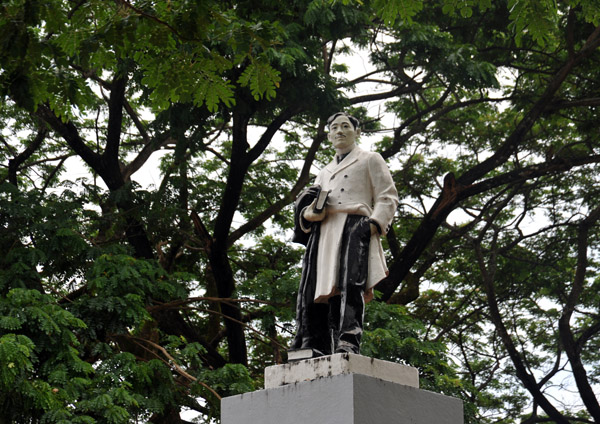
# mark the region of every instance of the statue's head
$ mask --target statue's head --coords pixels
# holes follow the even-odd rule
[[[327,124],[329,129],[331,127],[331,123],[337,118],[341,116],[345,116],[352,124],[355,130],[360,128],[360,124],[358,119],[353,116],[350,115],[345,112],[340,111],[332,115],[327,119]]]
[[[336,150],[347,150],[355,143],[360,134],[360,128],[358,119],[344,112],[338,112],[328,118],[327,122],[329,130],[328,139]]]

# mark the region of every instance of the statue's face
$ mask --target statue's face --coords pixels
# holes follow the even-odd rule
[[[328,138],[335,149],[340,150],[346,149],[353,145],[360,133],[360,129],[355,129],[349,119],[345,115],[341,115],[331,122],[329,129]]]

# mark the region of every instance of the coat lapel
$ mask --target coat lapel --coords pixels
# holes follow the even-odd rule
[[[338,173],[343,170],[357,161],[361,151],[360,147],[356,146],[338,165],[336,158],[326,166],[327,171],[334,175]]]

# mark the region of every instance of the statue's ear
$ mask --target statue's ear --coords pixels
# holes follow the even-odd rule
[[[361,132],[360,128],[357,128],[356,131],[356,135],[357,137],[360,136]]]

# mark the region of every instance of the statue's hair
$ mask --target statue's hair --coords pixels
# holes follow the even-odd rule
[[[346,116],[352,124],[355,130],[361,127],[358,119],[352,116],[345,112],[337,112],[331,116],[327,119],[327,123],[328,129],[331,125],[331,124],[337,117],[342,116]]]

